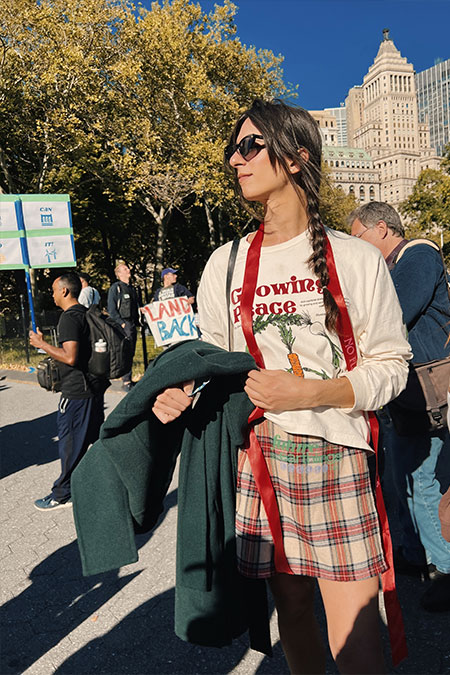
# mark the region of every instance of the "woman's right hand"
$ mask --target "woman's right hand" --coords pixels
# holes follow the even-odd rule
[[[192,392],[194,385],[194,381],[183,382],[179,387],[169,388],[162,391],[156,398],[152,410],[156,417],[164,424],[171,422],[181,415],[192,403],[192,398],[188,395]]]

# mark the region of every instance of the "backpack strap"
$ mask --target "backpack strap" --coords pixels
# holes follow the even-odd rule
[[[117,282],[117,310],[121,309],[120,308],[121,300],[121,295],[122,291],[121,287],[120,282]]]
[[[233,347],[233,324],[229,309],[230,307],[230,296],[232,279],[236,261],[240,240],[234,238],[230,251],[228,262],[226,282],[226,300],[227,306],[228,328],[228,348],[231,353]]]
[[[397,263],[403,255],[407,249],[411,248],[416,245],[421,244],[425,244],[430,246],[439,252],[441,251],[440,246],[433,241],[423,238],[419,238],[407,241],[405,245],[402,248],[397,255],[395,259],[395,263]]]

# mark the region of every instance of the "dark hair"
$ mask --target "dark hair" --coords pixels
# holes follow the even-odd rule
[[[321,165],[322,141],[318,125],[311,115],[304,108],[288,105],[277,99],[270,101],[256,99],[250,108],[241,115],[234,128],[229,143],[234,144],[245,120],[249,118],[262,134],[272,167],[279,166],[292,184],[308,215],[308,232],[313,251],[308,261],[310,269],[319,278],[323,291],[323,297],[326,314],[325,324],[328,330],[334,331],[339,311],[335,301],[328,289],[329,275],[326,260],[326,248],[327,242],[319,211],[319,193],[321,181]],[[235,190],[245,208],[253,215],[256,215],[244,198],[235,172]],[[289,162],[295,162],[301,170],[293,175],[289,170]],[[305,159],[299,151],[305,149],[309,156]]]
[[[374,201],[361,205],[352,211],[347,220],[348,225],[352,226],[354,221],[358,219],[366,228],[371,229],[382,219],[391,231],[397,236],[404,238],[405,234],[405,230],[403,226],[398,212],[391,206],[387,203],[383,202]]]
[[[79,272],[78,275],[81,278],[79,279],[85,280],[89,285],[90,279],[90,275],[84,272]]]
[[[78,298],[79,295],[82,289],[81,281],[79,275],[74,272],[66,272],[58,277],[57,280],[60,284],[60,286],[64,286],[68,290],[71,297]]]

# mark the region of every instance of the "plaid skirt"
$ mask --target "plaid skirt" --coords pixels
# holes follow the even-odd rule
[[[279,508],[286,558],[294,574],[339,581],[351,581],[364,579],[379,575],[387,569],[383,552],[378,517],[371,487],[366,452],[362,449],[342,447],[319,438],[287,433],[266,418],[255,430],[269,469]],[[258,493],[246,451],[240,449],[238,463],[236,518],[237,558],[239,572],[247,577],[266,578],[275,574],[273,541],[264,507]]]

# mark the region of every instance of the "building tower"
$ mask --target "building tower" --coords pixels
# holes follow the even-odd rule
[[[363,80],[362,88],[354,87],[349,93],[347,100],[347,121],[348,141],[351,146],[364,149],[373,158],[375,168],[379,169],[381,186],[381,199],[395,206],[408,197],[412,190],[420,171],[425,168],[439,168],[439,160],[430,144],[428,123],[419,121],[417,100],[413,65],[403,57],[390,38],[388,29],[383,29],[383,38],[376,57]],[[355,127],[362,116],[362,125]]]
[[[417,93],[419,121],[424,122],[428,121],[430,132],[430,141],[439,156],[443,155],[445,146],[450,143],[450,59],[436,63],[433,67],[416,74],[415,78]]]
[[[345,103],[341,102],[339,107],[333,108],[325,108],[324,111],[330,113],[334,117],[336,121],[337,137],[337,146],[347,146],[347,113]]]

